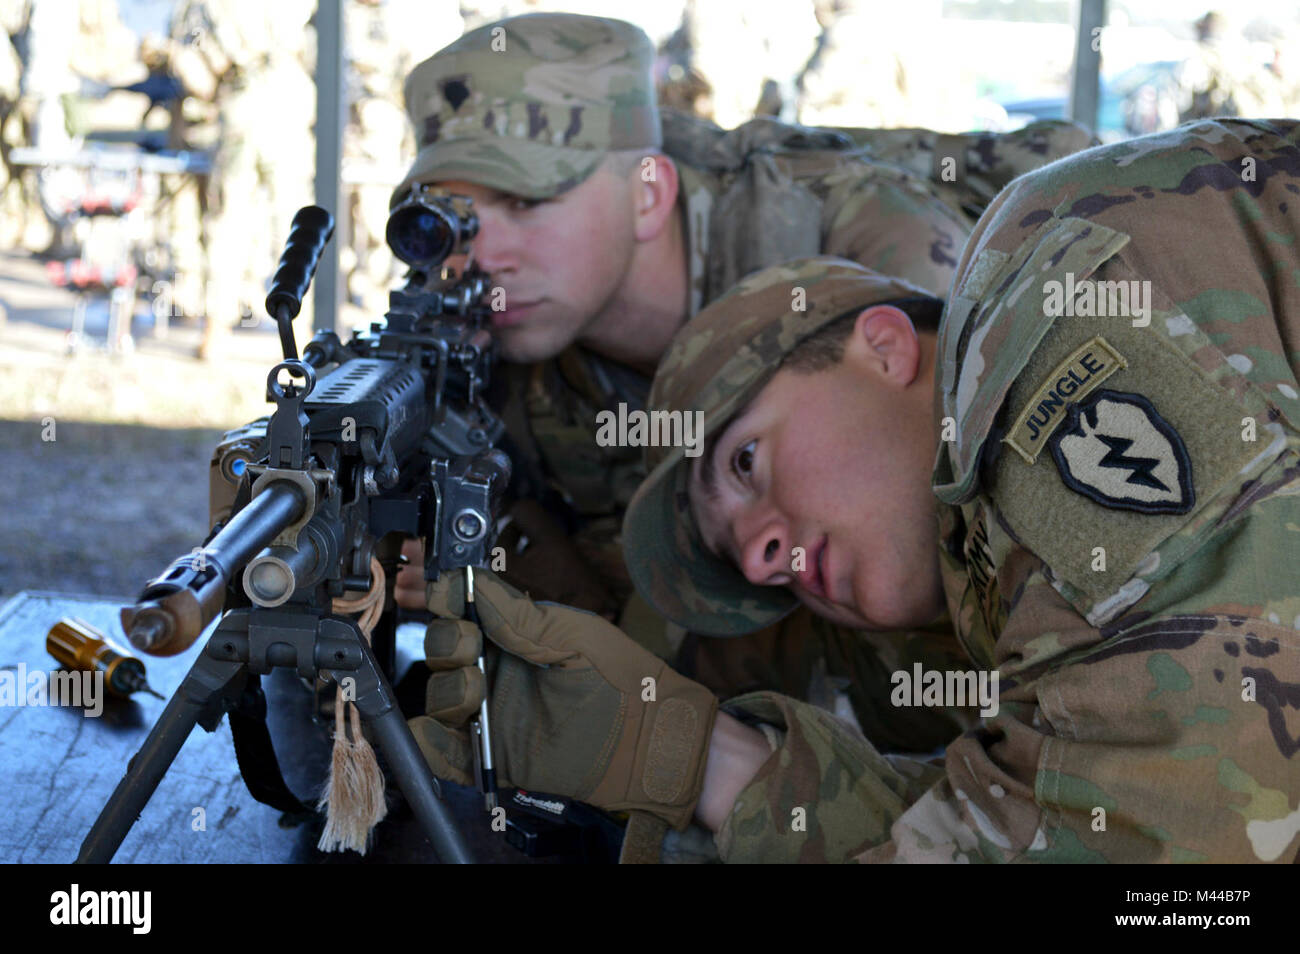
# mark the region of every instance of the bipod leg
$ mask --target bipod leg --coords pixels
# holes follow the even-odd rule
[[[355,680],[355,693],[346,693],[358,707],[362,718],[372,728],[376,741],[383,752],[400,788],[431,841],[440,861],[461,864],[472,863],[473,859],[461,833],[435,787],[436,782],[400,710],[394,693],[376,659],[355,625],[349,620],[327,616],[320,621],[318,656],[324,674],[337,684],[347,687],[346,678]],[[356,668],[330,668],[331,664],[350,667],[357,649],[361,654]]]
[[[148,802],[197,722],[205,716],[205,729],[214,730],[224,710],[213,706],[225,692],[238,689],[246,670],[242,660],[221,659],[209,654],[213,644],[228,636],[230,629],[236,629],[242,637],[247,628],[241,617],[226,620],[219,626],[170,700],[140,749],[129,762],[126,772],[82,844],[76,863],[108,863]]]

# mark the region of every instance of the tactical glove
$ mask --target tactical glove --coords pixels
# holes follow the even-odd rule
[[[475,603],[488,641],[489,718],[499,784],[568,796],[610,811],[641,810],[682,829],[689,823],[700,795],[717,702],[707,689],[681,676],[599,616],[559,605],[535,603],[488,571],[475,571]],[[428,666],[435,671],[428,684],[425,715],[408,723],[434,774],[464,785],[474,785],[472,745],[467,728],[483,699],[484,679],[475,665],[482,637],[478,627],[464,619],[465,573],[458,570],[427,586],[428,609],[439,617],[427,626],[425,646]]]

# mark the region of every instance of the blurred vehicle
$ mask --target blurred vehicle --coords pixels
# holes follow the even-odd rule
[[[1102,76],[1099,111],[1096,133],[1104,143],[1172,128],[1178,125],[1178,88],[1177,73],[1180,62],[1175,59],[1137,64],[1109,77]],[[1006,110],[1014,128],[1039,119],[1068,119],[1068,96],[1062,95],[1032,99],[998,101]]]

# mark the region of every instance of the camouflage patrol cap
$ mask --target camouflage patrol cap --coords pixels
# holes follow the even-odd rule
[[[841,315],[886,302],[934,295],[904,280],[883,275],[848,260],[824,256],[796,260],[752,273],[690,320],[676,335],[655,374],[647,407],[658,410],[704,413],[703,439],[717,434],[760,393],[786,356],[805,340]],[[707,552],[690,511],[688,489],[690,462],[684,447],[646,447],[647,476],[630,502],[623,524],[624,551],[629,572],[640,594],[656,611],[691,631],[715,636],[742,635],[774,622],[798,604],[788,588],[752,585],[734,565]]]
[[[394,205],[415,182],[461,179],[527,198],[550,198],[585,180],[610,151],[659,148],[662,136],[652,74],[655,51],[644,31],[624,21],[575,14],[537,13],[510,18],[470,31],[413,69],[405,83],[405,103],[419,143],[416,160],[392,196]]]

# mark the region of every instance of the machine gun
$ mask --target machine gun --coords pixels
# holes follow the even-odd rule
[[[420,187],[392,212],[386,233],[391,248],[410,267],[405,288],[391,292],[387,318],[343,344],[332,331],[318,331],[299,359],[291,325],[334,224],[329,212],[312,206],[299,211],[265,305],[278,324],[284,356],[267,378],[267,400],[276,403],[274,414],[227,434],[213,457],[210,502],[214,526],[206,545],[175,560],[122,614],[122,627],[138,650],[167,656],[186,650],[221,612],[225,614],[85,840],[78,861],[108,862],[196,723],[212,732],[225,712],[247,733],[247,712],[265,708],[258,677],[277,665],[354,690],[353,698],[442,861],[470,859],[402,715],[390,686],[395,609],[380,615],[372,649],[353,620],[336,612],[335,602],[348,590],[366,592],[389,608],[404,536],[424,538],[426,580],[445,572],[466,571],[472,592],[472,567],[487,565],[495,539],[496,514],[510,476],[510,459],[494,446],[505,427],[483,398],[496,355],[486,324],[487,276],[470,262],[459,275],[442,266],[449,257],[467,252],[478,227],[470,199]],[[490,808],[496,802],[486,699],[478,717],[480,778]],[[272,784],[245,779],[258,799],[291,811],[297,803],[277,774]],[[275,760],[267,735],[258,755]]]

